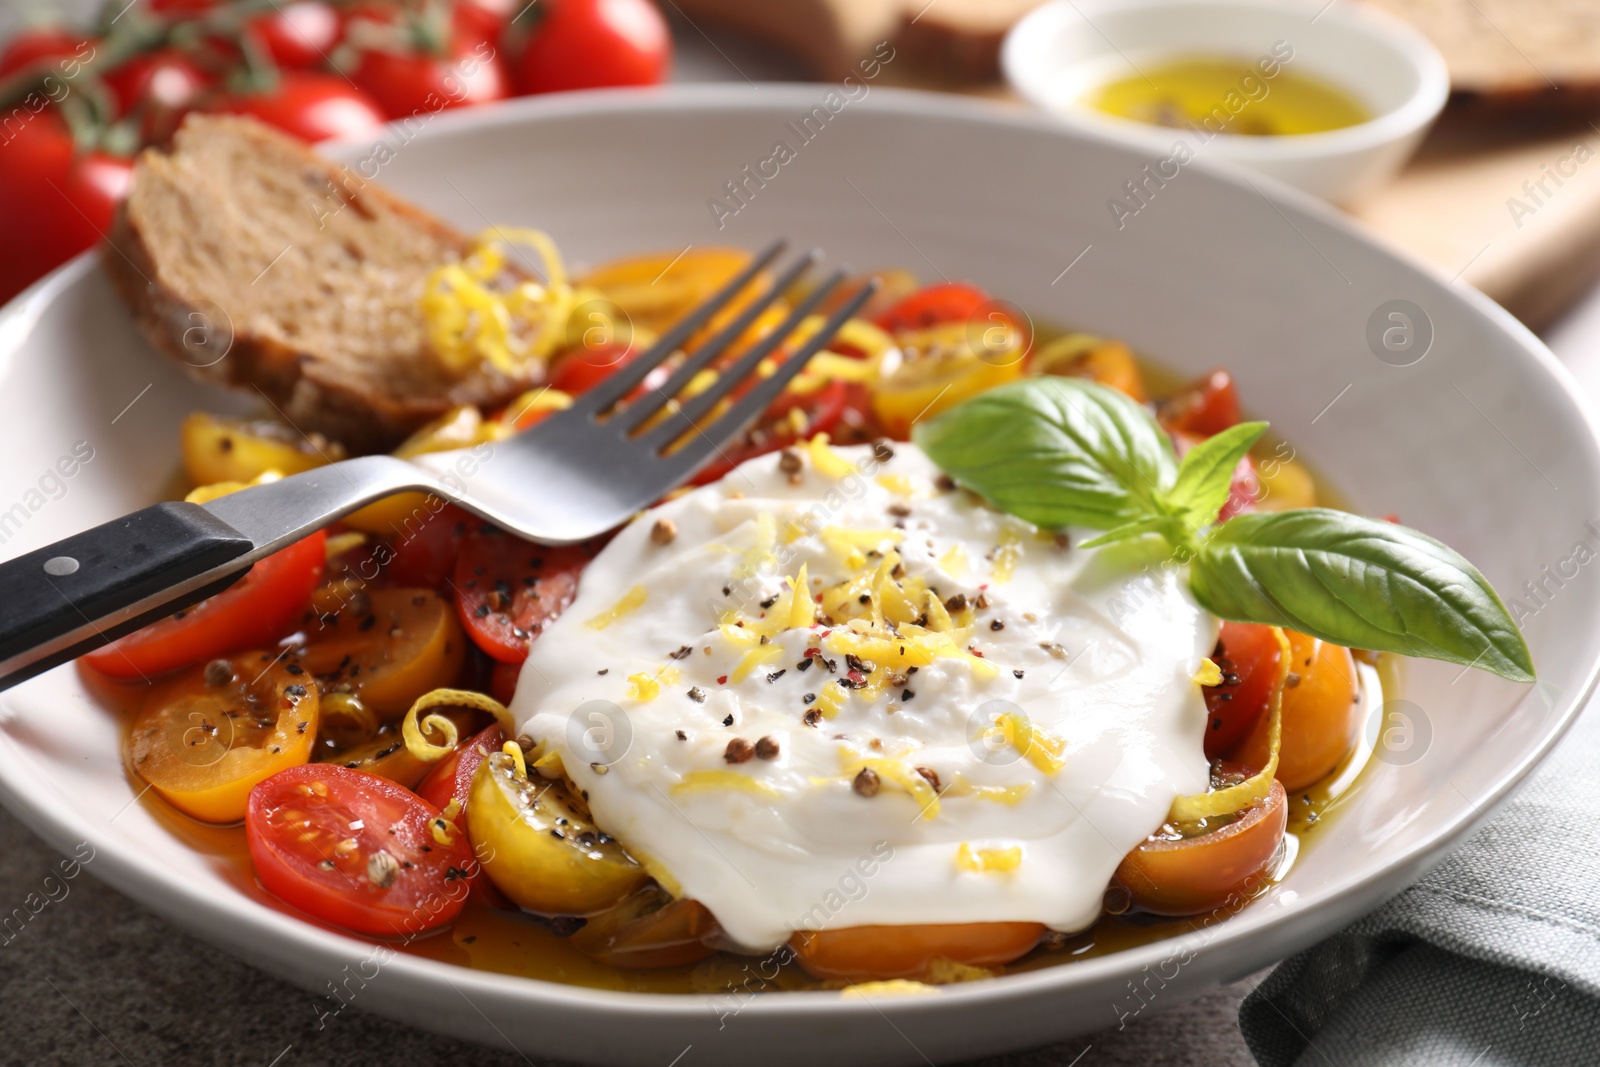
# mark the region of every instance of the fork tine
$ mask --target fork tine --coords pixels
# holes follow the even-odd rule
[[[752,260],[750,264],[721,289],[668,331],[649,349],[577,399],[572,409],[587,416],[593,416],[611,407],[636,387],[658,366],[676,351],[715,314],[722,309],[784,249],[786,243],[782,238],[769,245]]]
[[[800,326],[846,277],[842,271],[836,271],[801,302],[772,333],[742,353],[737,361],[722,369],[718,378],[706,391],[684,401],[655,427],[640,437],[638,441],[652,451],[663,449],[683,435],[696,429],[698,421],[754,373],[761,362],[794,333]]]
[[[631,402],[614,416],[616,427],[623,433],[630,433],[672,399],[703,369],[737,340],[766,309],[794,284],[820,257],[820,252],[811,249],[792,266],[759,298],[751,303],[736,319],[694,351],[662,386],[650,395]]]
[[[762,381],[715,422],[677,452],[665,457],[665,461],[675,469],[674,477],[682,477],[702,465],[720,446],[766,410],[816,353],[832,340],[840,327],[860,310],[879,288],[879,282],[874,278],[831,315],[818,333],[779,366],[775,373]]]

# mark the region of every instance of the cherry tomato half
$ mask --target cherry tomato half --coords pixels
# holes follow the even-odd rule
[[[388,555],[378,557],[385,560],[383,572],[386,579],[398,585],[434,589],[441,587],[452,576],[461,543],[469,529],[481,523],[479,519],[453,504],[445,504],[440,510],[426,517],[418,524],[408,525],[404,533],[396,536],[388,542]]]
[[[519,95],[599,87],[653,85],[664,81],[671,63],[672,41],[666,22],[655,6],[646,0],[561,0],[547,4],[541,20],[537,22],[516,66],[515,81]]]
[[[1178,392],[1162,404],[1159,412],[1162,423],[1170,431],[1205,437],[1214,435],[1241,422],[1240,405],[1234,381],[1227,371],[1218,368]]]
[[[1275,780],[1267,797],[1219,828],[1192,838],[1156,834],[1129,853],[1116,870],[1115,882],[1125,888],[1139,907],[1156,914],[1177,916],[1200,914],[1245,901],[1266,879],[1287,829],[1288,801],[1283,785]]]
[[[800,964],[812,977],[856,981],[896,978],[921,979],[936,960],[947,960],[977,967],[992,967],[1011,962],[1032,950],[1046,931],[1044,925],[1027,922],[996,922],[986,923],[889,926],[864,926],[816,932],[799,931],[789,939]]]
[[[279,899],[321,920],[369,935],[414,935],[450,922],[460,910],[467,896],[467,874],[474,868],[465,834],[450,826],[436,827],[439,812],[409,790],[383,777],[330,764],[311,764],[286,770],[262,782],[251,792],[244,822],[249,850],[262,886]]]
[[[941,324],[966,321],[978,313],[992,298],[983,290],[967,283],[939,283],[922,288],[896,304],[876,320],[876,326],[891,334],[907,331],[922,330]]]
[[[696,900],[673,899],[657,887],[648,887],[610,909],[589,917],[583,926],[571,936],[571,945],[587,955],[609,965],[625,969],[652,969],[688,965],[709,957],[716,950],[705,941],[720,929],[711,913]]]
[[[251,116],[311,143],[337,137],[368,135],[380,130],[385,121],[383,110],[372,97],[343,78],[311,71],[286,71],[281,74],[278,87],[273,91],[230,96],[214,106],[220,112]]]
[[[1290,675],[1282,706],[1282,733],[1276,778],[1293,793],[1314,784],[1335,769],[1353,745],[1360,722],[1359,690],[1353,658],[1348,649],[1287,630],[1291,650]],[[1268,724],[1264,717],[1256,722],[1244,740],[1227,754],[1227,758],[1252,769],[1264,766],[1269,750]]]
[[[847,383],[834,379],[810,395],[786,392],[778,398],[759,422],[732,441],[721,446],[715,457],[692,477],[691,484],[706,485],[723,477],[739,465],[755,457],[785,448],[819,433],[833,433],[849,407],[851,391]],[[797,428],[792,412],[799,412],[803,420],[803,428]]]
[[[91,668],[114,678],[127,679],[151,676],[244,649],[270,646],[290,628],[304,610],[323,573],[326,559],[326,534],[321,531],[257,562],[241,581],[194,606],[123,637],[82,657]]]
[[[577,593],[579,576],[593,554],[581,546],[551,547],[534,544],[481,522],[464,539],[453,577],[458,615],[477,646],[501,663],[520,663],[527,657],[531,641],[569,606]]]
[[[321,591],[303,625],[311,640],[294,659],[331,691],[352,692],[381,719],[398,720],[423,693],[453,684],[460,672],[467,646],[451,603],[431,589],[370,588],[344,598],[331,588]]]
[[[194,668],[158,686],[148,694],[129,734],[128,751],[130,765],[153,789],[180,810],[203,821],[225,823],[243,819],[251,788],[274,773],[308,762],[319,728],[319,695],[316,685],[274,658],[271,652],[242,654]]]
[[[1279,666],[1281,651],[1271,626],[1233,622],[1224,622],[1212,657],[1223,673],[1223,684],[1203,689],[1209,718],[1203,747],[1206,757],[1214,761],[1231,752],[1265,715]]]

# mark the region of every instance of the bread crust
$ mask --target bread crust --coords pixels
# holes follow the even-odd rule
[[[180,247],[206,265],[205,242],[228,240],[228,220],[220,217],[216,201],[182,196],[182,186],[192,177],[176,170],[174,160],[211,138],[238,138],[268,158],[297,161],[304,179],[319,178],[361,217],[343,221],[342,228],[367,227],[375,238],[386,236],[377,228],[410,228],[409,243],[438,247],[441,261],[465,253],[469,239],[421,209],[367,181],[352,189],[351,174],[281,135],[247,119],[193,115],[179,135],[170,154],[148,152],[138,161],[130,194],[117,211],[100,254],[104,269],[142,334],[195,378],[221,386],[258,392],[284,421],[303,433],[319,432],[342,443],[354,454],[389,450],[425,423],[462,404],[497,407],[539,382],[542,367],[511,377],[485,365],[459,376],[448,372],[422,340],[420,309],[388,348],[377,337],[378,356],[293,344],[273,316],[254,308],[242,322],[215,296],[252,284],[250,277],[209,278],[163,258],[157,246],[174,247],[175,216],[203,236],[183,239]],[[420,292],[421,265],[406,264],[409,284]],[[395,306],[393,286],[373,295]],[[303,284],[314,288],[320,279],[307,277]],[[402,302],[398,315],[414,310]],[[336,279],[349,287],[351,277]]]

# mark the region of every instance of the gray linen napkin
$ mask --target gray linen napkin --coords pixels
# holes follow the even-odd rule
[[[1261,1067],[1359,1067],[1402,1064],[1423,1067],[1576,1067],[1600,1064],[1600,702],[1593,702],[1558,748],[1491,822],[1417,885],[1336,936],[1282,963],[1240,1006],[1240,1028]]]

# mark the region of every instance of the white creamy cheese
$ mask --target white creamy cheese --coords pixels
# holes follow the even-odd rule
[[[576,602],[533,645],[512,706],[521,729],[558,752],[597,820],[673,890],[705,904],[733,940],[756,951],[775,947],[797,930],[888,924],[1036,921],[1067,932],[1094,922],[1117,862],[1162,823],[1174,797],[1206,789],[1205,708],[1195,674],[1215,643],[1218,623],[1193,603],[1179,574],[1146,545],[1077,550],[958,491],[940,491],[937,468],[913,446],[899,443],[883,463],[866,446],[824,451],[825,474],[805,450],[803,470],[791,477],[770,454],[648,513],[622,531],[587,567]],[[804,566],[813,603],[795,608],[787,587]],[[895,665],[866,656],[852,679],[846,647],[883,649]],[[729,763],[729,742],[762,740],[761,755]],[[947,627],[968,619],[967,629],[941,630],[940,603],[960,595]],[[888,629],[880,612],[907,618],[905,596],[921,617]],[[877,793],[854,782],[864,766],[878,776]],[[785,629],[786,621],[831,609],[812,624]],[[849,595],[829,591],[854,579]]]

